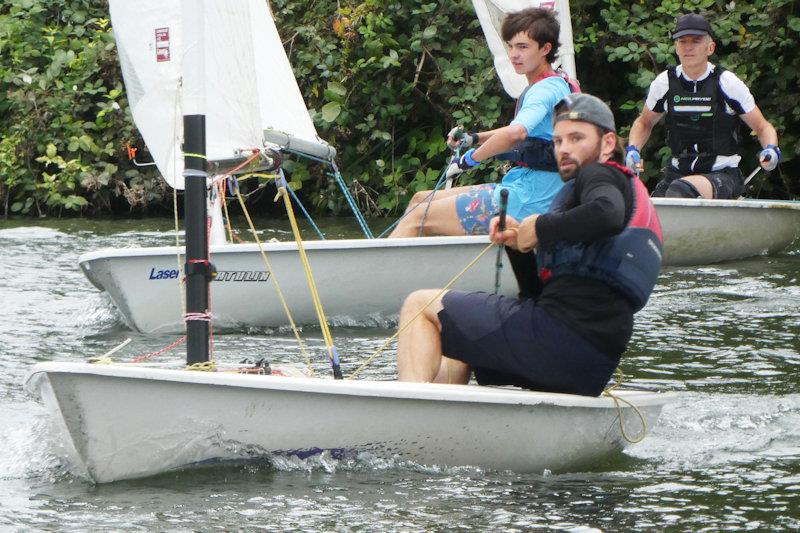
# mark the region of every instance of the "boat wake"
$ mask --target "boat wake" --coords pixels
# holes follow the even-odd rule
[[[127,329],[119,312],[106,292],[92,294],[87,298],[83,306],[74,313],[75,327],[77,333],[79,337],[88,337],[123,329]]]
[[[70,236],[63,232],[49,228],[37,226],[31,226],[27,227],[20,227],[16,228],[0,229],[0,239],[28,241],[29,240],[51,240],[61,238],[69,238]]]
[[[64,455],[62,448],[63,439],[42,407],[32,402],[5,404],[0,410],[0,418],[4,420],[4,429],[0,436],[0,448],[3,452],[0,456],[0,479],[6,480],[17,479],[37,479],[44,482],[53,483],[73,477],[66,462],[61,459]],[[31,417],[31,412],[38,412],[36,416]]]
[[[663,410],[659,423],[647,440],[640,445],[629,448],[626,453],[633,457],[657,462],[662,466],[680,469],[697,469],[737,462],[751,462],[755,459],[772,460],[780,458],[800,458],[800,394],[761,396],[730,394],[697,394],[683,393],[679,400],[666,406]]]

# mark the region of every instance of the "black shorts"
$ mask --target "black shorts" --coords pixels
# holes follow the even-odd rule
[[[706,177],[712,185],[714,199],[737,199],[742,195],[744,188],[744,178],[738,167],[728,167],[719,170],[703,173],[696,173],[690,175],[701,175]],[[656,186],[653,192],[652,196],[657,197],[664,197],[669,186],[674,180],[682,178],[684,175],[670,165],[663,169],[664,177]]]
[[[468,293],[450,290],[443,298],[443,310],[438,314],[442,327],[442,352],[448,357],[465,362],[473,368],[478,383],[484,385],[514,385],[535,390],[596,396],[603,391],[619,361],[618,357],[606,356],[565,324],[551,317],[531,300],[521,300],[485,293]]]

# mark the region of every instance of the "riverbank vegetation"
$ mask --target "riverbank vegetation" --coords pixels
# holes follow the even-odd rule
[[[398,213],[416,190],[432,188],[449,156],[443,136],[455,123],[482,130],[510,120],[514,103],[503,93],[470,1],[380,0],[272,0],[271,5],[289,58],[320,135],[338,148],[338,163],[363,209],[372,215]],[[137,167],[128,157],[127,145],[138,148],[140,159],[148,156],[130,117],[105,0],[6,0],[0,8],[0,208],[5,216],[92,215],[165,212],[171,209],[171,193],[152,167]],[[718,53],[713,59],[736,73],[748,83],[766,117],[778,128],[784,159],[781,171],[757,177],[751,195],[788,198],[800,195],[800,105],[797,100],[800,84],[800,3],[787,0],[753,0],[749,2],[646,0],[583,0],[571,2],[578,75],[584,89],[611,103],[623,134],[638,113],[650,81],[674,60],[669,35],[676,15],[687,10],[706,13],[717,33]],[[316,164],[293,161],[286,167],[305,204],[318,213],[336,214],[347,209],[332,179]],[[661,130],[650,141],[643,155],[649,163],[645,177],[652,185],[667,154]],[[746,173],[756,166],[757,142],[745,134],[742,169]],[[466,177],[466,183],[498,178],[499,168],[491,165]],[[268,210],[272,202],[264,200],[259,207]]]

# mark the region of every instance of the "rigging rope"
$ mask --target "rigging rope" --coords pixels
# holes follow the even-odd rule
[[[292,330],[307,364],[310,374],[313,375],[313,370],[309,356],[296,324],[292,316],[271,264],[255,228],[243,197],[240,192],[237,185],[233,191],[239,202],[249,226],[249,228],[258,246],[260,254],[268,270],[280,302],[289,321]]]
[[[638,407],[626,400],[612,393],[612,391],[620,386],[624,380],[624,374],[619,366],[615,371],[618,377],[617,381],[613,385],[609,386],[603,391],[602,395],[612,398],[618,411],[618,419],[620,431],[623,438],[628,442],[634,444],[642,441],[645,437],[647,433],[647,425],[646,420]],[[620,402],[625,404],[632,408],[638,417],[641,423],[641,431],[637,437],[631,438],[627,433],[624,426],[624,420],[623,411]]]
[[[377,238],[381,238],[391,231],[405,218],[422,205],[425,203],[426,207],[420,222],[420,233],[422,230],[422,224],[423,224],[430,206],[434,198],[435,193],[446,183],[446,174],[450,164],[447,164],[441,173],[434,187],[426,197],[420,202],[407,211],[388,227],[379,234]]]
[[[366,237],[370,239],[375,238],[369,227],[360,210],[357,206],[347,187],[341,174],[334,160],[330,160],[330,164],[334,171],[334,176],[349,206],[356,217],[359,224]]]
[[[484,255],[495,246],[495,243],[491,243],[486,247],[465,267],[455,276],[428,302],[405,324],[399,326],[398,331],[389,338],[360,366],[346,379],[353,379],[365,368],[394,340],[423,313],[424,310],[429,306],[454,284],[465,273]]]
[[[228,208],[228,204],[226,200],[227,184],[229,180],[223,180],[217,185],[218,189],[218,193],[220,196],[225,215],[225,226],[228,231],[229,242],[234,243],[234,238],[231,221]]]
[[[308,259],[305,250],[289,196],[286,194],[288,186],[286,182],[282,169],[279,169],[278,193],[276,198],[282,195],[284,202],[301,259],[311,294],[315,309],[328,353],[329,358],[332,365],[335,378],[342,379],[338,354],[334,345],[332,337],[325,315]]]

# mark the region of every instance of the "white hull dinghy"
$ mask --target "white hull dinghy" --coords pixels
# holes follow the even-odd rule
[[[396,315],[405,296],[415,289],[442,287],[486,247],[488,237],[434,237],[395,239],[359,239],[304,242],[314,271],[319,278],[322,301],[334,324],[355,325],[373,325]],[[690,200],[658,198],[654,200],[664,231],[664,266],[685,266],[707,264],[781,252],[800,237],[800,202],[749,200]],[[129,328],[145,333],[175,333],[183,330],[180,300],[179,274],[176,247],[102,250],[81,255],[79,263],[86,277],[99,289],[109,294]],[[215,327],[230,329],[277,326],[285,323],[286,318],[256,244],[212,245],[212,259],[219,272],[212,286],[212,309]],[[297,324],[315,323],[316,316],[294,243],[268,243],[263,245],[271,261],[281,287],[293,296],[290,309]],[[453,287],[470,291],[494,291],[495,254],[485,254]],[[501,293],[516,295],[517,285],[507,261],[501,273]]]
[[[425,465],[468,466],[532,473],[577,471],[611,458],[628,444],[620,429],[620,419],[629,439],[638,438],[655,424],[663,406],[672,395],[640,391],[615,391],[619,400],[526,391],[510,388],[357,380],[341,380],[162,369],[132,365],[103,365],[83,363],[38,363],[27,378],[26,389],[37,395],[62,423],[70,461],[81,474],[98,483],[145,477],[214,460],[242,460],[279,456],[307,457],[327,451],[334,457],[356,458],[361,454]]]
[[[661,222],[664,234],[664,266],[687,266],[707,264],[778,253],[788,248],[800,238],[800,202],[743,199],[737,200],[718,200],[653,198]]]
[[[321,299],[331,323],[345,325],[380,325],[385,320],[396,316],[405,297],[415,289],[444,287],[461,268],[466,267],[490,243],[486,236],[393,239],[369,239],[306,241],[304,246],[317,282]],[[99,289],[107,292],[130,328],[145,333],[181,333],[184,328],[181,306],[181,281],[175,247],[132,248],[93,252],[80,256],[80,265],[88,279]],[[210,286],[214,328],[230,330],[286,325],[287,317],[257,244],[212,245],[211,258],[218,272]],[[289,296],[287,305],[296,324],[312,324],[318,321],[295,242],[262,244],[282,292]],[[493,291],[495,282],[496,254],[487,253],[458,279],[453,288],[470,291]],[[501,287],[504,294],[515,295],[518,289],[510,265],[506,265],[501,271]]]

